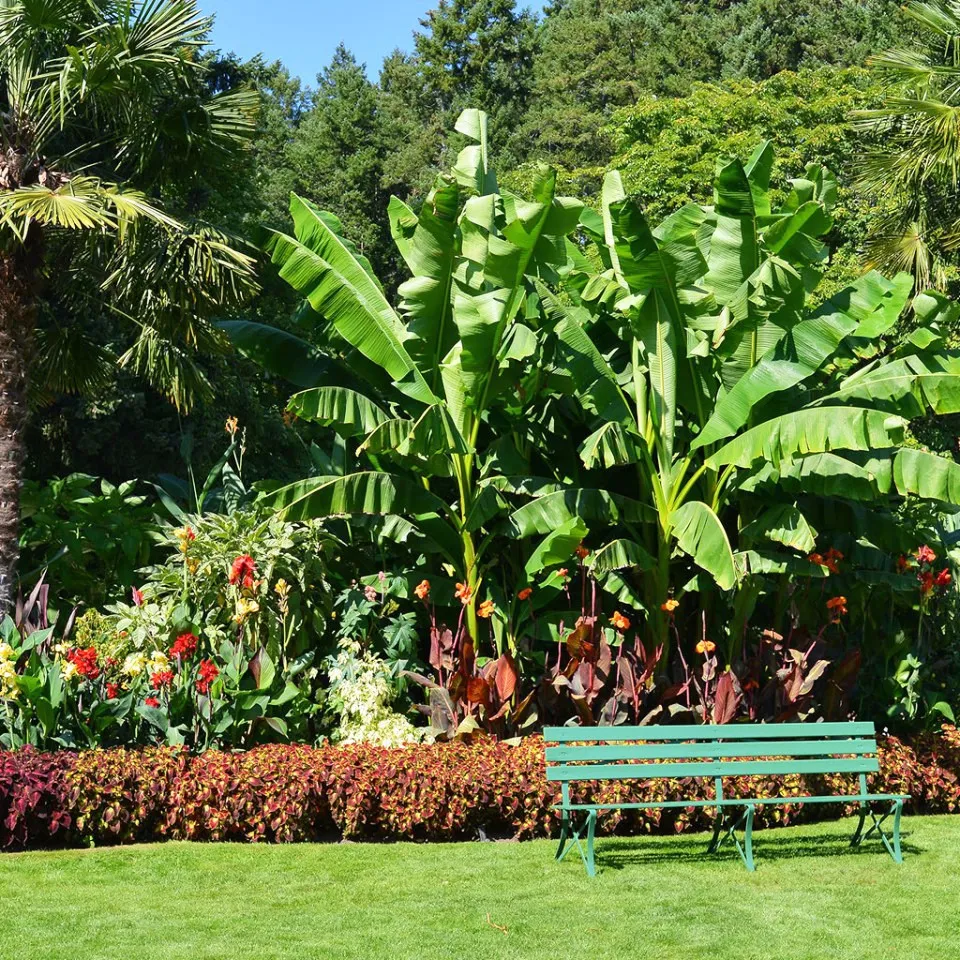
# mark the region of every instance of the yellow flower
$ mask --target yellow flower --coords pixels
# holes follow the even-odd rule
[[[143,672],[147,664],[147,657],[141,652],[129,654],[125,659],[121,669],[123,673],[129,676],[137,676]]]
[[[232,416],[225,421],[225,431],[232,436],[238,431],[238,417]]]
[[[62,679],[69,682],[77,676],[77,669],[75,664],[71,662],[66,662],[62,668]]]
[[[155,649],[151,655],[147,664],[152,672],[166,670],[169,665],[169,659],[167,655],[161,651]]]
[[[676,610],[679,606],[679,602],[672,597],[664,602],[661,606],[661,610],[666,612],[671,613]]]
[[[0,660],[5,661],[16,659],[16,655],[14,650],[10,644],[6,642],[2,642],[0,645]]]
[[[288,583],[283,578],[279,578],[274,585],[274,590],[280,598],[287,597],[291,589]]]
[[[259,604],[254,600],[240,597],[237,602],[236,614],[233,618],[236,623],[240,624],[250,615],[259,612]]]
[[[712,653],[716,648],[716,644],[711,641],[704,639],[699,642],[696,646],[696,652],[703,654]]]
[[[200,564],[198,560],[194,559],[189,559],[187,562],[187,569],[191,575],[195,575],[199,568]]]

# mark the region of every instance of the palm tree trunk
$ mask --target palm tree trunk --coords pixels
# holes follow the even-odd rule
[[[19,551],[19,532],[20,494],[26,450],[25,435],[27,417],[28,349],[34,326],[33,274],[28,257],[0,252],[0,619],[12,609],[16,591],[15,575]]]

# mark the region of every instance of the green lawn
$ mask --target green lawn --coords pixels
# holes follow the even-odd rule
[[[722,958],[909,960],[960,957],[960,817],[904,818],[904,865],[897,867],[877,843],[852,852],[846,844],[855,820],[756,834],[757,873],[747,874],[734,852],[716,860],[701,856],[707,837],[599,839],[597,879],[589,881],[577,860],[555,865],[551,842],[515,843],[260,846],[176,844],[1,856],[0,871],[4,899],[0,922],[0,957],[33,960],[249,960],[329,958],[425,959],[570,958]]]

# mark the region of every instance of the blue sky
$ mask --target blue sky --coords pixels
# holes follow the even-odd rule
[[[376,79],[383,58],[395,48],[410,50],[412,46],[412,31],[418,27],[418,18],[435,5],[431,0],[201,0],[200,6],[204,13],[216,14],[216,23],[212,37],[213,44],[227,52],[233,51],[245,59],[262,52],[269,60],[281,59],[292,72],[311,85],[315,83],[315,75],[328,63],[337,44],[342,40],[361,63],[365,61],[370,79]]]

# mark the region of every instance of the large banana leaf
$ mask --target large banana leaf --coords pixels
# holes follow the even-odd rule
[[[761,258],[753,191],[744,166],[738,159],[718,164],[714,192],[714,206],[716,214],[716,227],[711,237],[706,284],[722,306],[731,304],[745,283],[758,269]]]
[[[233,320],[218,322],[217,326],[225,332],[239,352],[257,363],[269,372],[281,377],[298,387],[313,387],[324,382],[348,383],[351,375],[334,361],[322,355],[308,342],[279,328],[250,321]]]
[[[405,203],[395,197],[391,199],[388,210],[393,238],[412,275],[398,290],[401,300],[399,309],[407,320],[407,330],[410,335],[404,346],[424,372],[429,371],[436,376],[440,362],[456,341],[457,332],[452,321],[451,284],[456,251],[455,242],[460,195],[457,185],[440,178],[417,216]],[[438,382],[434,378],[434,391]]]
[[[634,463],[640,459],[638,444],[643,443],[642,439],[630,434],[618,423],[607,422],[587,438],[579,449],[581,459],[585,467],[589,469],[599,464],[606,468]]]
[[[820,453],[783,461],[777,466],[768,463],[737,485],[739,490],[746,493],[759,492],[779,495],[781,491],[788,494],[804,493],[822,497],[841,497],[854,500],[871,501],[890,490],[892,482],[892,467],[889,460],[885,462],[875,458],[869,466],[854,462],[850,454],[843,456],[832,453]]]
[[[302,520],[336,516],[363,515],[379,516],[399,514],[415,522],[418,514],[446,515],[451,512],[445,503],[422,486],[405,478],[378,472],[360,472],[341,477],[313,477],[285,486],[264,495],[260,500],[263,505],[278,512],[287,520]]]
[[[561,303],[542,287],[538,287],[549,316],[557,321],[553,332],[558,340],[557,363],[571,373],[576,387],[577,395],[586,409],[604,421],[637,427],[634,415],[614,372],[584,329],[585,311],[580,308],[571,308]]]
[[[320,387],[295,394],[288,403],[288,410],[303,419],[314,421],[326,426],[333,426],[337,433],[344,437],[366,435],[389,419],[386,413],[365,396],[345,387]]]
[[[582,519],[577,517],[569,520],[548,534],[536,547],[525,565],[524,571],[527,583],[547,567],[569,561],[574,555],[574,551],[586,535],[588,529]]]
[[[950,414],[960,412],[960,355],[939,353],[941,354],[912,355],[873,367],[847,378],[839,390],[823,399],[825,403],[868,403],[877,408],[892,411],[910,419],[925,416],[930,412],[937,414]]]
[[[758,403],[771,394],[789,389],[811,376],[835,353],[841,342],[858,328],[858,320],[843,310],[849,292],[845,291],[818,309],[809,320],[802,321],[786,333],[769,354],[761,358],[757,364],[749,368],[728,393],[721,397],[704,429],[691,445],[692,450],[734,435],[747,422]]]
[[[751,538],[764,538],[784,545],[805,553],[812,551],[816,544],[816,531],[807,521],[796,505],[787,503],[772,506],[741,530],[741,535]]]
[[[905,448],[898,453],[894,461],[894,480],[897,490],[903,495],[915,495],[956,505],[960,504],[960,465],[949,459],[912,448]]]
[[[280,269],[280,275],[308,300],[315,311],[334,325],[341,336],[367,357],[383,368],[406,394],[423,403],[435,402],[435,398],[403,344],[406,332],[400,319],[389,305],[380,287],[319,210],[312,204],[295,196],[290,200],[296,239],[274,232],[267,244],[267,250]]]
[[[680,319],[674,300],[660,289],[654,289],[647,297],[640,310],[637,331],[642,344],[649,372],[651,403],[650,411],[657,433],[657,438],[662,448],[665,466],[672,463],[677,415],[678,351],[684,343]]]
[[[581,488],[564,490],[542,496],[519,508],[511,516],[509,522],[510,530],[516,537],[524,537],[536,534],[546,534],[575,518],[579,518],[590,524],[614,525],[621,522],[629,523],[650,522],[657,520],[655,512],[646,504],[602,490]]]
[[[746,467],[762,458],[776,465],[797,455],[842,450],[869,450],[892,447],[902,444],[906,420],[884,412],[852,407],[848,408],[831,407],[800,410],[762,423],[730,441],[709,457],[707,463],[714,467],[730,464]]]
[[[679,546],[699,566],[712,575],[721,589],[730,590],[738,582],[733,553],[725,529],[714,511],[705,503],[698,501],[688,501],[671,514],[673,533]]]
[[[606,544],[591,554],[586,563],[597,577],[602,577],[616,570],[635,568],[641,570],[651,570],[656,566],[656,562],[646,549],[633,541],[625,539],[617,539]]]

